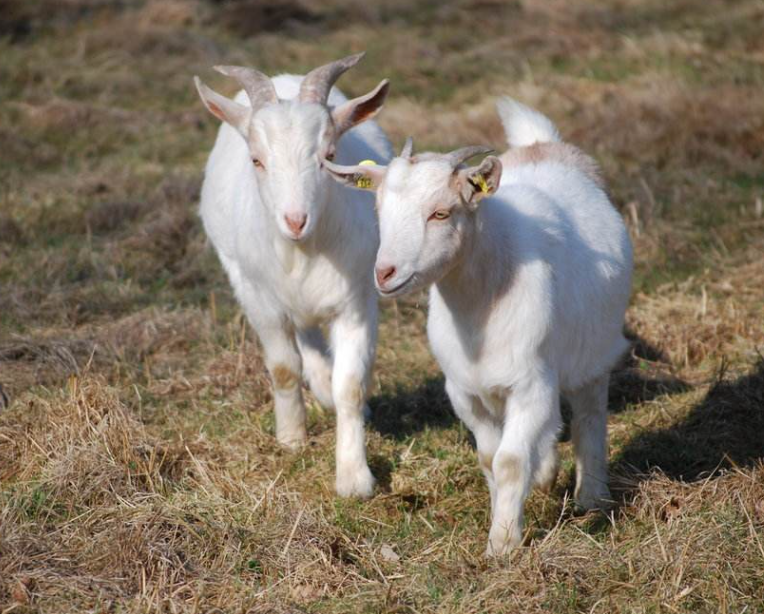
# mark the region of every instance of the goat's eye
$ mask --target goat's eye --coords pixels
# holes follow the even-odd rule
[[[335,157],[335,152],[330,152],[325,155],[325,159],[329,161],[334,161]]]
[[[259,169],[264,169],[264,166],[260,160],[256,158],[253,158],[252,161],[254,166]]]
[[[451,216],[450,211],[444,210],[437,210],[429,216],[429,220],[446,220]]]

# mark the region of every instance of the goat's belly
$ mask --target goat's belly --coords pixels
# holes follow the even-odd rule
[[[336,318],[339,313],[337,304],[323,305],[308,305],[302,304],[298,305],[292,304],[286,306],[286,311],[296,328],[303,329],[320,326]]]
[[[274,288],[277,291],[282,310],[298,328],[306,328],[320,325],[335,318],[342,309],[342,296],[336,296],[336,292],[326,291],[322,292],[308,285],[294,285],[290,285]]]

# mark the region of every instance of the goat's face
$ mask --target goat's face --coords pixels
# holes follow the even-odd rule
[[[396,157],[388,167],[342,167],[327,162],[327,167],[335,178],[351,185],[366,185],[375,190],[380,229],[380,244],[375,267],[376,286],[381,296],[392,297],[411,292],[441,279],[458,260],[465,242],[472,236],[478,202],[498,188],[502,165],[496,157],[487,157],[479,167],[461,168],[460,164],[466,154],[486,153],[486,148],[471,148],[446,155],[425,153],[412,157]]]
[[[385,79],[369,93],[331,108],[326,103],[332,84],[344,72],[360,60],[363,54],[358,54],[315,69],[303,78],[298,96],[292,100],[279,100],[272,83],[268,77],[252,69],[228,66],[216,68],[221,72],[237,79],[244,86],[252,105],[247,107],[214,92],[195,79],[203,103],[212,114],[231,125],[246,139],[261,200],[271,213],[279,232],[290,241],[305,240],[315,228],[329,195],[326,173],[322,171],[322,161],[334,159],[337,142],[343,133],[358,124],[375,116],[381,109],[388,91],[388,83]]]
[[[294,241],[300,241],[310,236],[322,212],[329,192],[325,183],[330,180],[322,168],[322,159],[333,159],[337,138],[337,131],[328,110],[321,104],[287,101],[265,107],[255,114],[249,126],[247,140],[261,200],[271,213],[274,221],[283,236]]]

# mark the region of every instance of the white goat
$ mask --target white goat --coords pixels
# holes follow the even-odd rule
[[[432,349],[446,376],[446,389],[455,411],[475,435],[479,460],[491,491],[492,519],[487,554],[502,554],[522,541],[523,503],[532,484],[551,489],[557,474],[556,438],[561,424],[559,393],[567,397],[573,408],[572,434],[576,457],[576,499],[584,509],[605,506],[610,498],[607,482],[607,400],[609,371],[629,346],[621,331],[630,291],[632,260],[630,241],[621,218],[597,183],[593,161],[572,146],[558,142],[557,130],[546,117],[507,98],[498,106],[513,149],[504,156],[509,166],[502,179],[502,164],[498,157],[487,157],[478,167],[464,168],[462,162],[488,149],[475,146],[444,155],[426,153],[411,157],[411,140],[388,167],[326,165],[338,180],[354,186],[363,176],[376,192],[381,238],[376,264],[377,289],[384,296],[399,296],[431,283],[428,334]]]
[[[321,167],[323,158],[357,162],[363,158],[390,159],[390,144],[382,130],[373,121],[349,130],[379,113],[388,90],[388,81],[383,81],[370,93],[349,101],[333,85],[339,76],[362,59],[360,53],[316,69],[305,76],[281,75],[272,79],[253,69],[227,66],[215,69],[238,80],[244,88],[233,101],[214,92],[194,78],[203,103],[213,115],[224,121],[207,165],[200,206],[205,229],[216,249],[238,299],[261,342],[273,386],[277,440],[287,447],[296,448],[306,441],[306,415],[301,389],[303,374],[321,405],[337,409],[336,490],[342,496],[370,497],[375,483],[366,460],[364,424],[366,390],[374,360],[377,330],[377,299],[372,280],[378,232],[370,195],[342,190]],[[322,325],[330,329],[331,352],[323,339]]]

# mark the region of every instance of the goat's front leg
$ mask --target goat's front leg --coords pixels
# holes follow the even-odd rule
[[[293,328],[283,313],[276,308],[274,299],[262,288],[255,288],[243,278],[237,264],[221,255],[221,260],[224,264],[237,297],[244,310],[262,345],[266,365],[272,381],[276,422],[276,435],[278,442],[290,449],[296,449],[303,445],[307,439],[306,420],[306,413],[301,391],[302,371],[302,361],[297,347]]]
[[[496,496],[496,484],[493,472],[493,459],[500,443],[501,435],[500,424],[493,420],[489,411],[483,407],[479,398],[466,392],[451,380],[447,378],[445,387],[447,394],[456,414],[472,432],[475,438],[479,465],[484,474],[489,489],[492,514],[495,506]]]
[[[532,371],[525,379],[514,386],[507,400],[505,424],[500,444],[493,460],[493,472],[496,482],[496,497],[487,551],[487,555],[502,555],[521,543],[523,526],[523,507],[533,479],[542,464],[553,452],[560,423],[558,388],[556,376],[543,368],[539,368]]]
[[[334,364],[332,376],[332,388],[337,424],[336,449],[336,490],[339,496],[369,497],[373,494],[374,480],[367,463],[365,444],[364,417],[366,393],[374,360],[377,328],[376,300],[370,298],[367,310],[341,315],[335,322],[331,330],[334,355]]]
[[[285,326],[260,326],[257,331],[264,351],[266,365],[272,380],[276,426],[276,437],[279,443],[290,449],[295,450],[304,445],[307,438],[306,421],[306,412],[302,395],[301,382],[302,367],[300,354],[297,348],[293,332]]]

